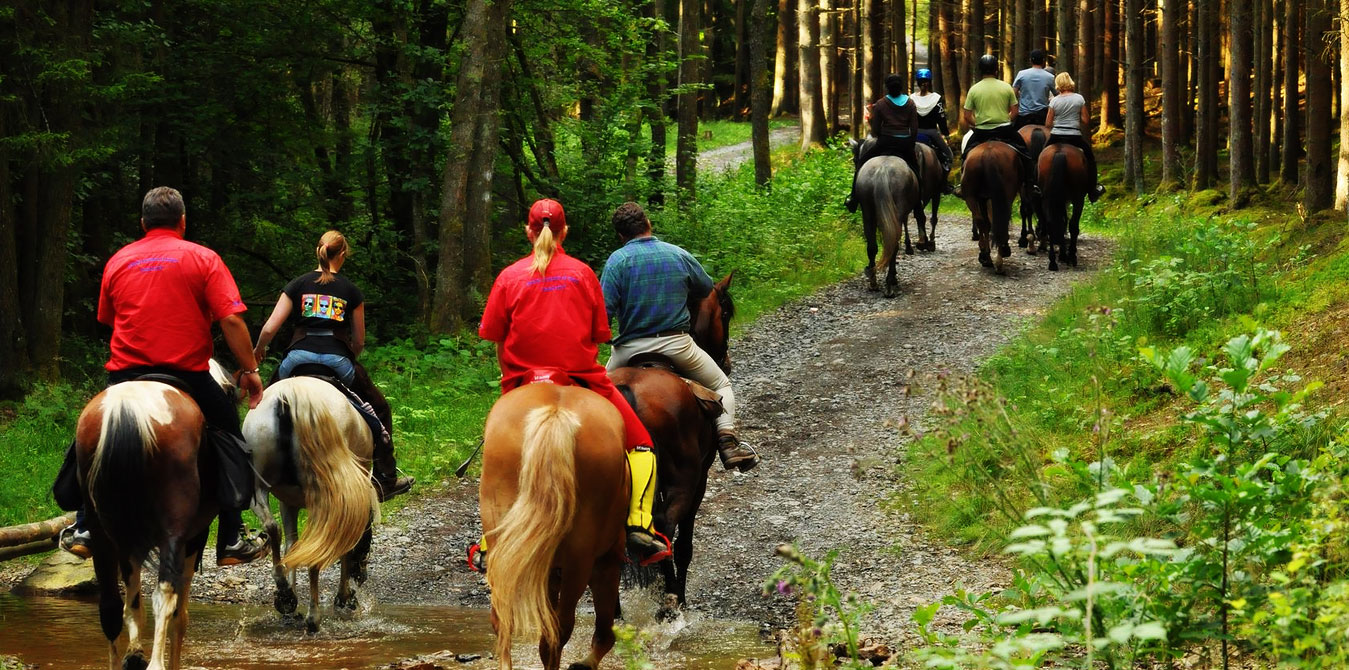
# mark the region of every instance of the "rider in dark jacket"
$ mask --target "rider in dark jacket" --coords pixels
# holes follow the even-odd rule
[[[886,155],[901,157],[916,175],[919,171],[914,150],[914,146],[918,133],[918,113],[915,104],[904,91],[904,79],[895,73],[885,79],[886,95],[870,106],[870,134],[876,141],[869,147],[857,152],[852,188],[844,205],[851,211],[856,212],[855,188],[857,172],[870,158]]]

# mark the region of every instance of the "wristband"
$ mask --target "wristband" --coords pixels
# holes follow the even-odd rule
[[[241,376],[247,376],[245,375],[255,374],[259,373],[259,368],[255,368],[250,370],[239,370]]]

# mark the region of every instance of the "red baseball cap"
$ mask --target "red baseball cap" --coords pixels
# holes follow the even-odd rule
[[[554,235],[560,235],[566,224],[565,213],[561,204],[555,200],[549,199],[540,199],[533,204],[528,214],[528,227],[535,233],[540,232],[545,225],[549,226]]]

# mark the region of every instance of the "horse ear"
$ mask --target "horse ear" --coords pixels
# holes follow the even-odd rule
[[[729,274],[724,277],[716,286],[718,290],[723,291],[727,290],[731,283],[735,271],[733,269]]]

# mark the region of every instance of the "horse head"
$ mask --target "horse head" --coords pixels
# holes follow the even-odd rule
[[[691,318],[691,335],[697,345],[716,361],[719,367],[729,375],[731,368],[728,347],[730,321],[734,315],[734,305],[729,289],[734,271],[715,284],[712,291],[704,298],[691,300],[689,307]]]

